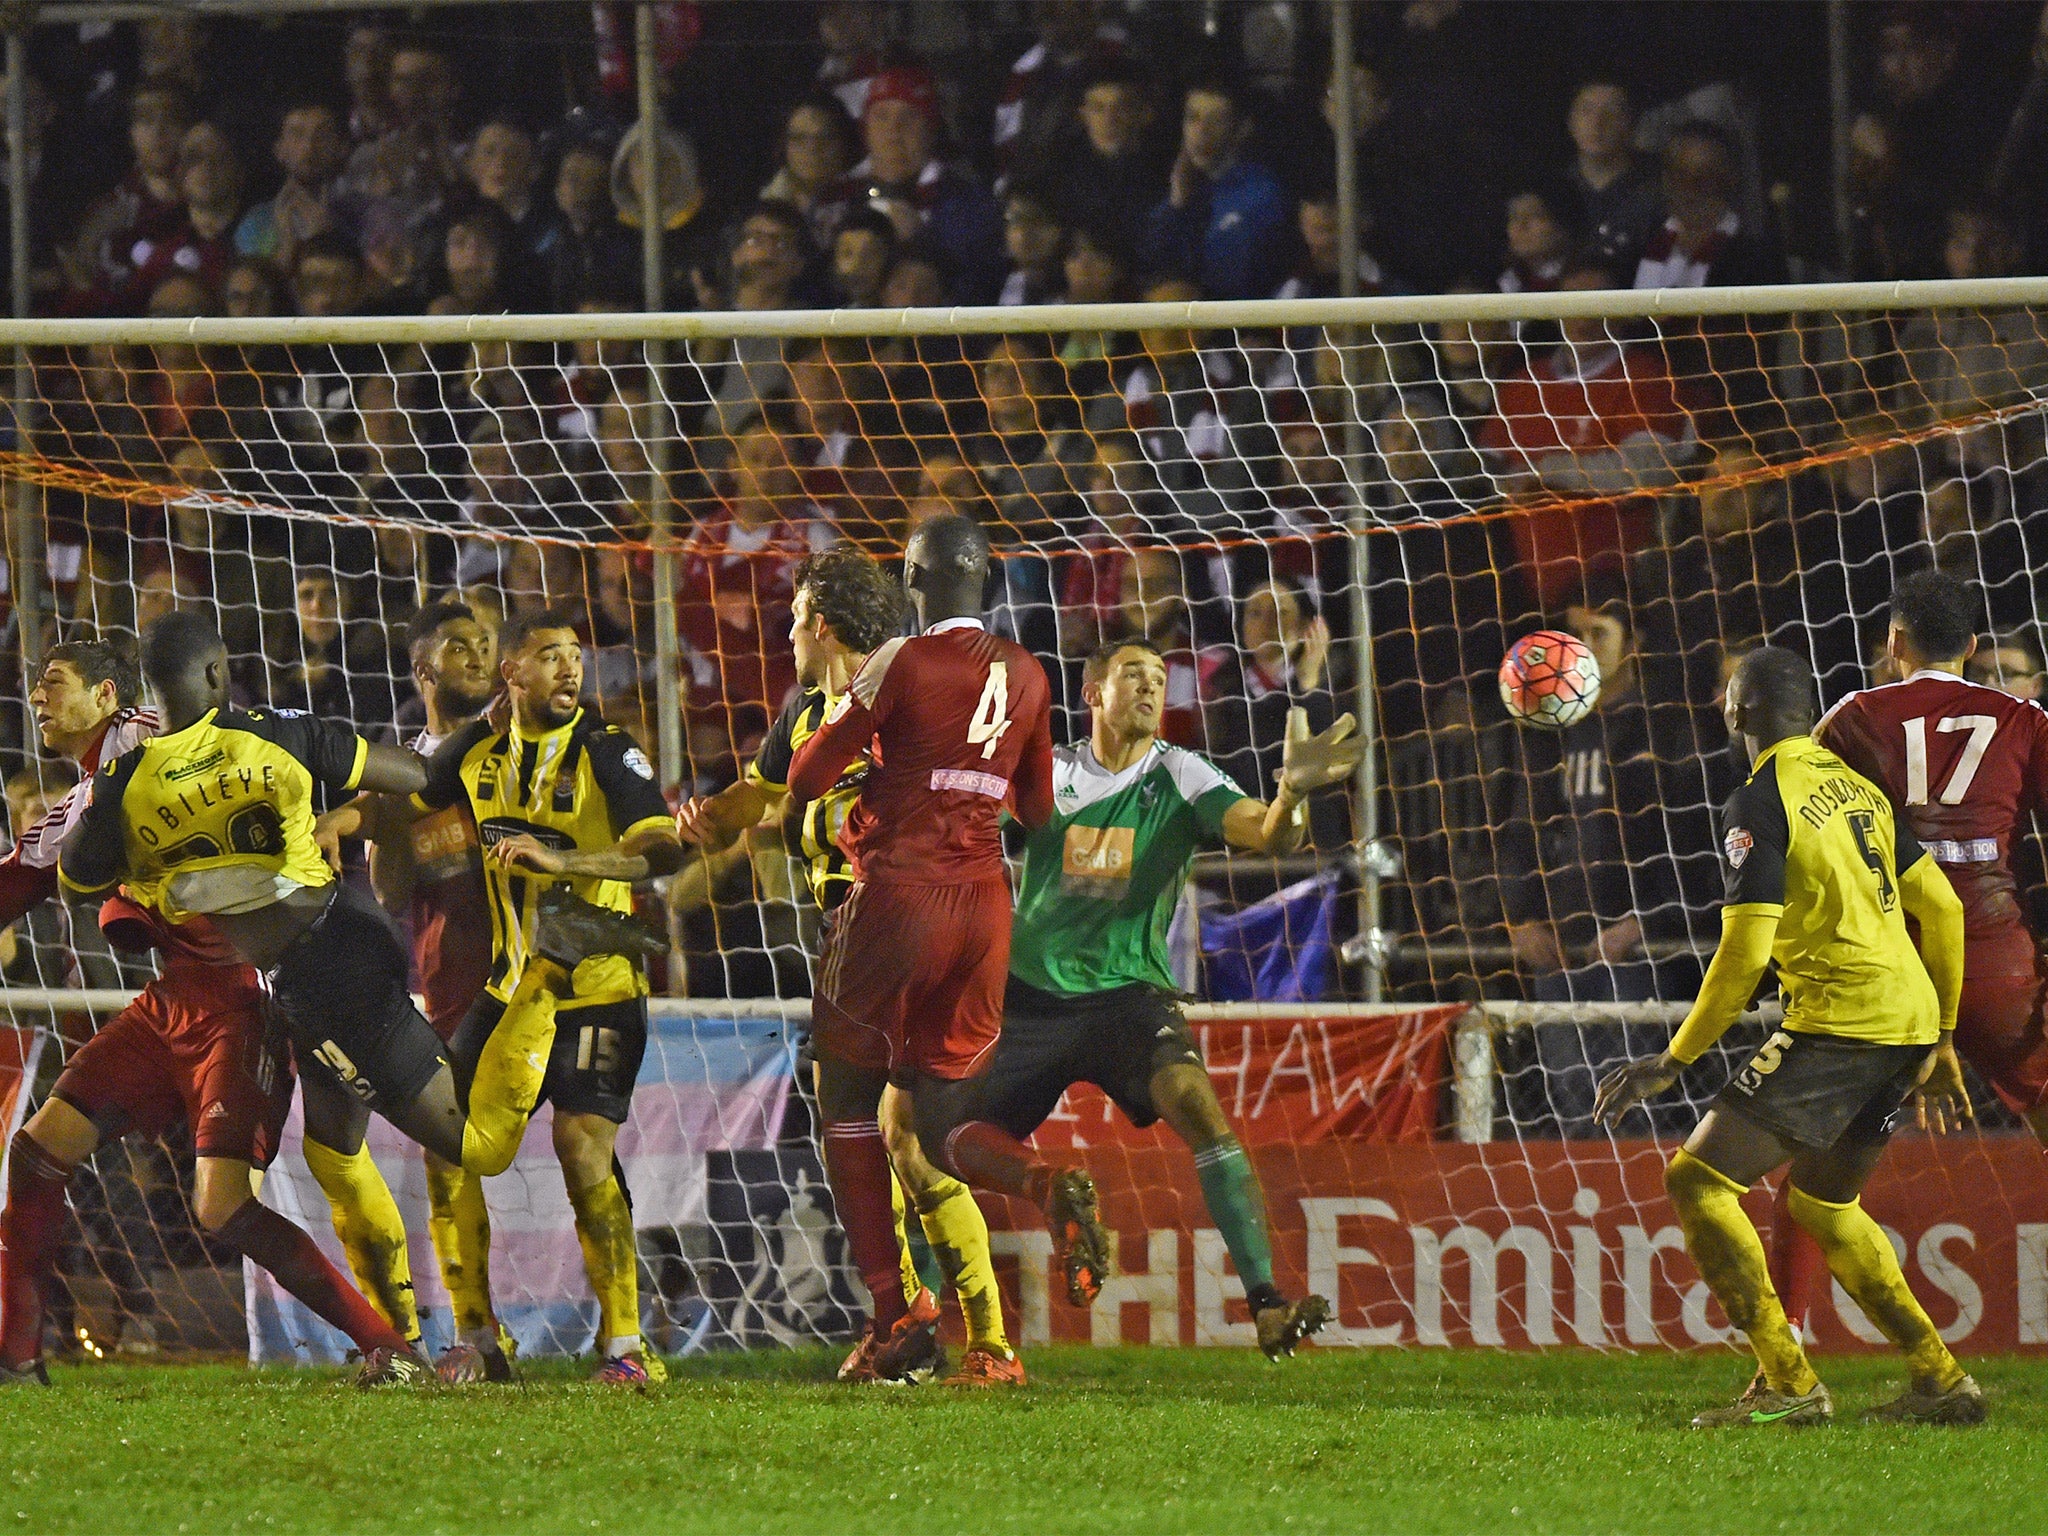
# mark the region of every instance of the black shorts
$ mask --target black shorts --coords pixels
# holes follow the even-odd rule
[[[1735,1074],[1715,1101],[1793,1143],[1815,1149],[1882,1146],[1898,1127],[1899,1113],[1931,1049],[1928,1045],[1878,1045],[1815,1034],[1780,1030],[1771,1035],[1752,1060]]]
[[[1156,987],[1140,984],[1097,993],[1067,996],[1045,992],[1012,976],[1007,985],[1001,1034],[988,1070],[978,1079],[978,1114],[1020,1138],[1030,1136],[1053,1110],[1066,1089],[1079,1081],[1098,1085],[1137,1127],[1147,1127],[1160,1118],[1149,1087],[1153,1076],[1166,1065],[1203,1065],[1203,1058],[1176,1000]]]
[[[368,1106],[388,1113],[416,1100],[448,1058],[439,1039],[413,1001],[408,988],[408,960],[393,927],[371,897],[338,882],[324,912],[286,950],[269,977],[273,995],[286,1021],[300,1073],[325,1076]]]
[[[591,1114],[621,1125],[627,1118],[648,1038],[648,1006],[645,998],[558,1009],[556,1031],[537,1104],[551,1101],[559,1112]],[[506,1004],[486,991],[478,997],[450,1040],[459,1095],[466,1111],[469,1088],[480,1054],[506,1011]]]

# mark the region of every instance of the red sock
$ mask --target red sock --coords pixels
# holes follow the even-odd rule
[[[337,1269],[303,1229],[251,1197],[219,1230],[218,1235],[275,1277],[284,1288],[316,1314],[345,1333],[363,1354],[377,1348],[404,1349],[405,1341]]]
[[[8,1164],[6,1207],[0,1214],[0,1361],[11,1366],[24,1365],[40,1356],[43,1320],[42,1289],[52,1266],[66,1211],[66,1189],[75,1167],[55,1160],[24,1128],[12,1140]]]
[[[892,1177],[886,1146],[876,1120],[825,1123],[823,1135],[824,1164],[838,1214],[855,1263],[871,1293],[873,1322],[878,1332],[885,1332],[908,1310],[902,1291],[890,1182]]]
[[[972,1120],[955,1128],[946,1138],[943,1152],[955,1175],[970,1185],[1027,1200],[1042,1210],[1049,1199],[1056,1170],[1025,1145],[992,1123]]]
[[[1798,1331],[1803,1340],[1810,1339],[1809,1318],[1816,1290],[1830,1278],[1826,1260],[1815,1241],[1793,1218],[1788,1208],[1789,1178],[1779,1183],[1774,1195],[1769,1267],[1772,1280],[1791,1327]]]

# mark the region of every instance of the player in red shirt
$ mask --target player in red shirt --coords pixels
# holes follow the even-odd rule
[[[1901,680],[1850,694],[1825,715],[1814,732],[1821,743],[1880,786],[1942,869],[1964,904],[1967,956],[1954,1045],[2010,1108],[2048,1144],[2048,1034],[2044,1034],[2044,980],[2012,867],[2012,846],[2034,812],[2048,810],[2048,715],[2036,704],[1963,680],[1964,666],[1975,650],[1979,597],[1968,585],[1936,569],[1906,577],[1895,590],[1885,653]],[[1773,1266],[1788,1316],[1803,1330],[1813,1291],[1827,1273],[1809,1238],[1774,1241]],[[1788,1219],[1774,1223],[1774,1235],[1799,1231]]]
[[[0,1382],[49,1383],[41,1358],[42,1292],[63,1226],[66,1188],[76,1168],[105,1142],[132,1130],[153,1137],[188,1118],[197,1154],[194,1208],[200,1223],[272,1273],[297,1299],[348,1335],[365,1357],[363,1384],[414,1379],[423,1369],[396,1331],[320,1252],[308,1233],[255,1199],[253,1173],[269,1165],[289,1106],[294,1074],[259,977],[203,917],[176,924],[118,894],[102,905],[99,922],[118,949],[159,949],[162,973],[70,1059],[47,1100],[10,1144],[5,1211],[0,1211]],[[58,851],[88,802],[93,771],[157,732],[157,716],[132,705],[140,686],[134,663],[104,643],[76,642],[54,648],[30,700],[45,746],[79,762],[88,776],[21,837],[0,870],[0,926],[58,894]]]
[[[826,1171],[854,1259],[873,1298],[871,1325],[840,1379],[894,1379],[930,1352],[936,1312],[914,1313],[902,1294],[890,1191],[890,1167],[877,1110],[886,1083],[910,1090],[918,1139],[939,1167],[968,1183],[1030,1200],[1048,1213],[1076,1305],[1099,1292],[1108,1256],[1092,1182],[1084,1171],[1055,1169],[996,1126],[972,1118],[973,1080],[989,1063],[999,1032],[1009,962],[1011,895],[999,833],[1005,806],[1029,827],[1044,823],[1053,807],[1049,688],[1040,664],[1021,646],[988,634],[980,616],[990,557],[988,538],[973,520],[950,514],[921,525],[906,550],[905,579],[922,633],[883,644],[862,667],[837,711],[795,754],[787,782],[797,805],[825,794],[863,750],[874,762],[840,836],[856,881],[836,913],[820,969],[812,1019]]]

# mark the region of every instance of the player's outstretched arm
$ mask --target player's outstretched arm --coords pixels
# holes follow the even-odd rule
[[[485,859],[505,866],[563,878],[586,878],[635,882],[673,874],[683,863],[683,849],[672,828],[651,826],[634,832],[607,850],[561,850],[549,848],[530,834],[523,833],[500,839],[485,851]]]
[[[1020,754],[1013,776],[1012,808],[1014,817],[1029,830],[1035,830],[1050,820],[1054,806],[1054,785],[1049,693],[1040,704],[1030,725],[1030,733]]]
[[[866,749],[875,736],[875,715],[851,693],[842,698],[836,710],[796,752],[789,768],[788,793],[799,806],[819,798],[835,785],[847,767]]]
[[[1355,734],[1356,718],[1347,712],[1321,734],[1310,734],[1306,711],[1298,707],[1289,710],[1288,732],[1274,800],[1269,803],[1246,797],[1225,813],[1222,831],[1228,845],[1267,855],[1282,855],[1298,849],[1307,831],[1303,803],[1314,791],[1346,781],[1356,772],[1367,744]]]
[[[409,796],[425,788],[428,779],[424,759],[406,748],[388,743],[367,743],[367,752],[355,787],[367,792],[396,794]]]
[[[1602,1124],[1615,1125],[1630,1107],[1668,1088],[1683,1070],[1719,1039],[1749,1005],[1769,961],[1782,911],[1724,909],[1722,934],[1694,1004],[1665,1052],[1620,1066],[1600,1081],[1594,1115]]]
[[[770,812],[777,797],[764,785],[749,779],[742,779],[713,795],[693,797],[685,802],[676,814],[676,830],[682,842],[712,855],[727,850]]]

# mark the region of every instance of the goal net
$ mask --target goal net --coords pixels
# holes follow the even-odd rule
[[[1284,1286],[1316,1285],[1340,1301],[1339,1342],[1678,1345],[1726,1338],[1661,1199],[1660,1163],[1766,1026],[1752,1023],[1611,1138],[1589,1118],[1599,1072],[1666,1040],[1718,931],[1717,806],[1738,780],[1717,704],[1731,662],[1766,641],[1810,656],[1825,703],[1880,678],[1885,603],[1898,576],[1937,563],[1982,590],[1981,677],[2018,693],[2040,688],[2048,283],[1990,283],[944,312],[14,324],[33,391],[4,453],[14,631],[24,662],[72,633],[135,632],[172,606],[210,611],[231,647],[239,696],[409,737],[421,720],[404,646],[408,618],[430,599],[457,594],[489,621],[540,604],[572,609],[584,638],[588,704],[640,737],[680,796],[732,783],[797,681],[787,641],[795,562],[838,541],[892,561],[921,520],[952,510],[981,519],[998,547],[992,621],[1045,660],[1061,741],[1087,735],[1081,663],[1103,641],[1144,635],[1167,657],[1166,738],[1208,752],[1250,794],[1271,786],[1291,712],[1360,715],[1376,746],[1357,793],[1321,796],[1299,855],[1204,857],[1172,937],[1219,1088],[1266,1180]],[[672,1347],[843,1337],[860,1314],[824,1193],[796,1053],[820,930],[791,829],[772,819],[728,852],[694,860],[657,895],[675,939],[626,1157],[642,1226],[651,1337]],[[1090,1315],[1049,1297],[1045,1238],[1029,1214],[988,1203],[1021,1336],[1242,1343],[1249,1330],[1184,1150],[1077,1091],[1041,1135],[1094,1167],[1123,1242],[1122,1272]],[[2032,1144],[1981,1090],[1982,1129],[1956,1139],[1902,1135],[1872,1196],[1938,1321],[1973,1348],[2048,1342],[2048,1209]],[[514,1176],[498,1181],[501,1303],[530,1348],[582,1348],[589,1314],[543,1126]],[[174,1152],[159,1170],[101,1176],[133,1219],[81,1222],[78,1270],[117,1315],[142,1276],[218,1262],[189,1226]],[[1493,682],[1506,645],[1538,627],[1576,632],[1602,664],[1599,710],[1565,733],[1515,725]],[[23,924],[7,975],[43,989],[134,984],[91,975],[89,914]],[[19,1108],[45,1090],[88,1005],[17,992]],[[259,1353],[327,1346],[252,1280],[246,1314]],[[1852,1346],[1873,1335],[1841,1296],[1814,1313],[1822,1342]],[[373,1143],[404,1200],[418,1191],[417,1159],[399,1142]],[[311,1188],[288,1154],[266,1196],[288,1209]],[[412,1267],[430,1309],[437,1289],[422,1219]]]

